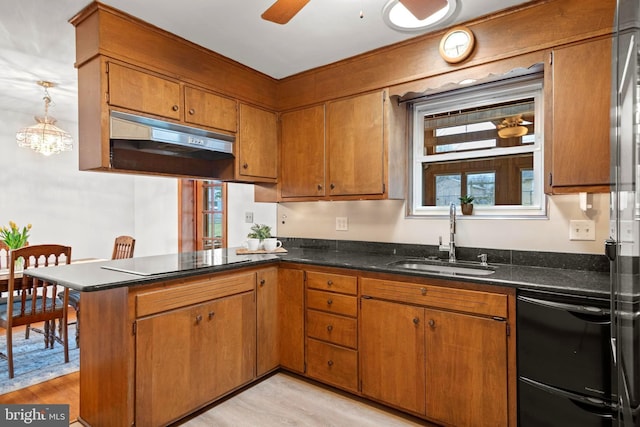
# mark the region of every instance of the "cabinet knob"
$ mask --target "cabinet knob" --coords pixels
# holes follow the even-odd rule
[[[248,164],[246,162],[242,165],[243,169],[248,169]]]
[[[421,295],[424,296],[427,294],[427,289],[423,287],[421,288],[420,289]]]
[[[331,332],[333,330],[333,326],[332,325],[328,325],[327,327],[327,331]]]
[[[191,115],[194,115],[195,114],[195,110],[192,108],[193,109],[189,109],[188,113]]]
[[[318,183],[317,188],[320,192],[323,188],[324,187],[320,184],[319,185]]]
[[[333,366],[334,362],[331,360],[330,359],[327,363],[329,367]]]
[[[210,311],[208,314],[208,317],[210,321],[213,317],[214,317],[215,313],[216,312]]]
[[[331,190],[335,189],[335,186],[332,182],[330,185],[330,189],[333,189]]]
[[[418,323],[419,325],[420,319],[418,317],[414,317],[413,319],[413,323],[417,325]]]
[[[177,105],[173,105],[172,108],[173,111],[177,111],[179,110],[179,106]]]
[[[435,326],[435,320],[431,319],[430,319],[428,323],[430,327],[434,328]]]
[[[328,286],[332,286],[333,284],[332,280],[328,280],[327,283]]]
[[[199,324],[202,320],[202,315],[197,315],[195,318],[196,324]]]
[[[328,305],[332,305],[333,302],[332,299],[328,299],[327,302]]]
[[[266,283],[266,280],[265,279],[261,279],[260,281],[260,285],[261,287],[265,285],[264,284]]]

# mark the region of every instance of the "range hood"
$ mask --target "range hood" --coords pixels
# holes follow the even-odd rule
[[[227,180],[234,179],[234,157],[233,153],[234,137],[205,130],[115,111],[110,112],[110,155],[111,167],[118,170],[174,176]]]

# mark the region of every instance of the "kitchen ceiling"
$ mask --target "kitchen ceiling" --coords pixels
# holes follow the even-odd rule
[[[260,16],[275,0],[104,0],[107,4],[278,79],[413,37],[420,33],[402,33],[385,26],[381,12],[387,0],[312,0],[285,26],[263,20]],[[39,80],[51,80],[59,85],[49,90],[54,102],[50,114],[63,122],[77,122],[77,76],[73,65],[75,57],[74,27],[67,21],[91,1],[85,0],[22,0],[11,2],[4,7],[0,20],[0,111],[32,114],[43,114],[42,89],[35,83]],[[459,11],[433,31],[529,1],[525,0],[458,0]]]

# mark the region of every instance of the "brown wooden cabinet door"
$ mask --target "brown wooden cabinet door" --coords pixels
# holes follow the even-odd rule
[[[136,342],[136,426],[164,425],[183,416],[219,396],[254,379],[255,355],[255,301],[253,291],[148,317],[137,321]]]
[[[426,416],[447,424],[461,427],[468,426],[508,426],[507,409],[507,345],[506,322],[492,319],[436,310],[426,310],[426,394]]]
[[[237,129],[237,101],[229,98],[224,97],[185,85],[184,91],[185,95],[185,122],[209,127],[236,133]]]
[[[277,177],[278,140],[277,123],[277,117],[275,113],[240,103],[240,119],[238,137],[236,141],[237,146],[236,150],[237,168],[238,179],[244,179],[248,181],[258,181],[264,177],[274,181]]]
[[[281,171],[280,180],[282,197],[320,197],[325,195],[325,120],[324,106],[320,105],[300,110],[285,113],[281,115]]]
[[[280,363],[282,367],[298,372],[303,373],[305,369],[304,348],[304,275],[304,271],[284,268],[279,268],[278,275],[278,292]]]
[[[424,308],[370,299],[361,299],[360,336],[360,361],[362,392],[365,395],[403,409],[425,415],[425,341]]]
[[[553,127],[552,138],[552,172],[551,180],[554,191],[567,192],[588,191],[583,188],[561,190],[565,187],[608,186],[610,181],[609,157],[611,76],[611,39],[606,38],[554,50],[552,70],[553,88],[553,119],[545,125]]]
[[[329,195],[354,195],[383,194],[384,187],[384,91],[376,92],[328,103],[327,108],[327,130],[329,157],[328,169],[329,173]]]
[[[204,382],[203,393],[203,401],[207,402],[251,381],[255,377],[256,355],[256,309],[255,296],[254,292],[249,292],[216,300],[207,307],[208,312],[202,313],[204,326],[208,328],[206,335],[202,340],[204,345],[200,346],[200,363],[194,373],[194,381]]]
[[[278,271],[277,266],[259,271],[257,276],[257,375],[260,376],[278,367],[279,363],[278,306]]]
[[[180,84],[176,82],[114,63],[108,63],[109,105],[121,107],[141,112],[165,117],[178,120],[182,118],[180,90]]]
[[[199,399],[193,383],[194,377],[193,372],[198,370],[196,365],[200,363],[198,347],[202,344],[198,338],[200,329],[196,327],[196,317],[207,304],[201,304],[196,306],[175,310],[167,313],[145,318],[137,321],[136,340],[136,426],[149,426],[164,425],[182,416],[197,407]]]

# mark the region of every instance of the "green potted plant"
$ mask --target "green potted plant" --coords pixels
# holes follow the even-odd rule
[[[251,232],[247,235],[248,239],[247,244],[249,250],[259,250],[263,240],[271,237],[271,227],[263,224],[253,224],[251,228]]]
[[[461,210],[463,215],[471,215],[473,211],[473,205],[474,197],[469,195],[466,195],[459,198],[459,199],[461,203]]]

